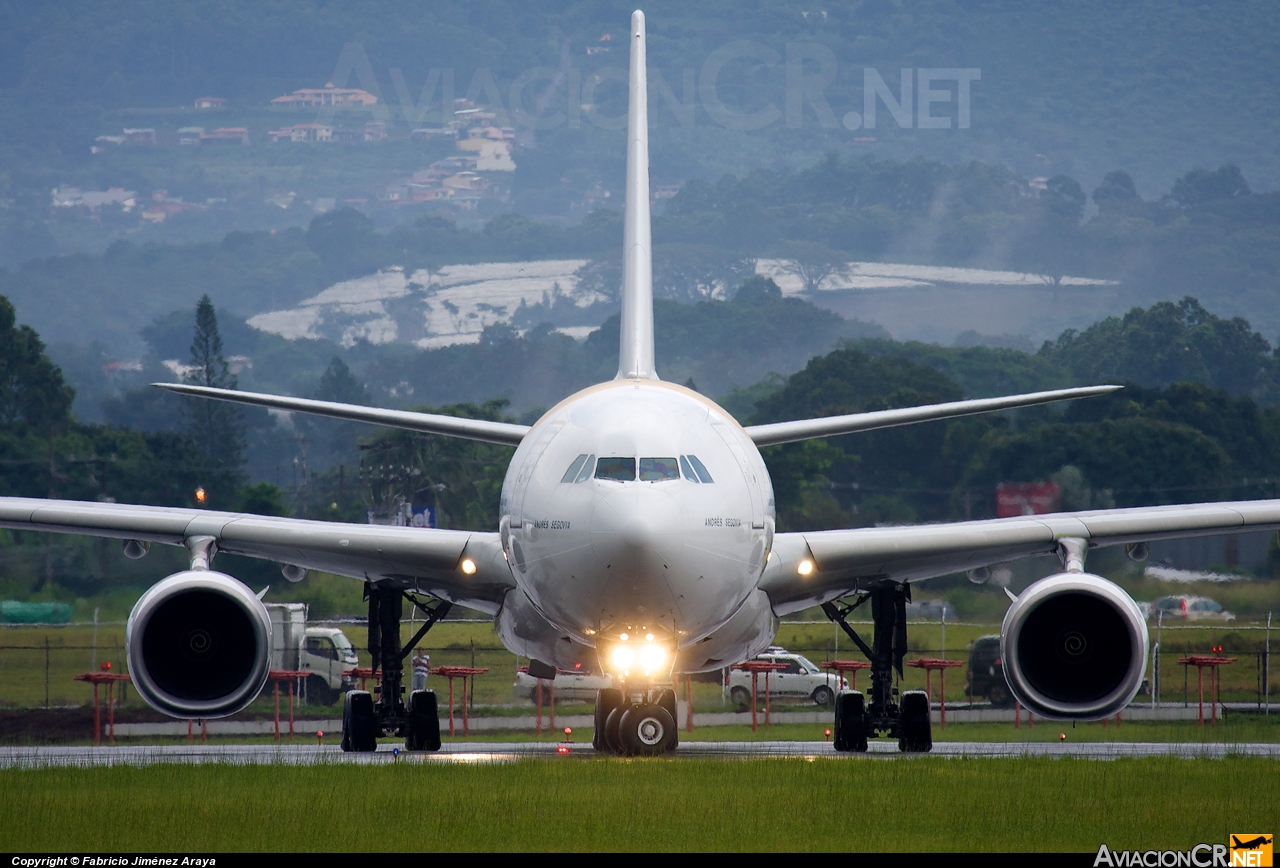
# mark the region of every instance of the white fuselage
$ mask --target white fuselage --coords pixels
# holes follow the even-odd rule
[[[500,512],[503,548],[519,588],[556,634],[532,643],[552,646],[534,656],[531,641],[537,632],[498,622],[504,641],[510,639],[533,656],[563,662],[573,658],[570,647],[599,648],[621,634],[655,634],[657,641],[678,652],[677,669],[682,672],[733,664],[771,641],[777,623],[758,585],[773,540],[774,496],[765,465],[754,443],[730,415],[695,391],[657,380],[614,380],[577,393],[548,412],[529,432],[514,455],[503,486]]]

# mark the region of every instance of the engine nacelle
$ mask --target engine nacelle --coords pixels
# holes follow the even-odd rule
[[[153,707],[166,714],[182,718],[216,718],[233,714],[252,702],[264,686],[269,671],[272,630],[268,609],[247,586],[230,576],[207,570],[190,570],[171,575],[145,592],[131,611],[127,626],[126,642],[129,671],[140,695]]]
[[[1113,715],[1128,705],[1141,686],[1149,645],[1146,621],[1134,600],[1113,582],[1080,571],[1053,575],[1037,581],[1019,595],[1004,617],[1001,632],[1001,651],[1004,672],[1012,693],[1030,712],[1050,718],[1098,719]]]

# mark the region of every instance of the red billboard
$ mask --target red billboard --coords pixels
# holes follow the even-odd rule
[[[1059,503],[1060,491],[1058,484],[1053,482],[1038,482],[1034,483],[998,483],[996,493],[997,517],[1007,517],[1044,514],[1056,511]]]

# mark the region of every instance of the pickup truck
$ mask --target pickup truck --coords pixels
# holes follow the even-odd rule
[[[771,697],[799,698],[812,700],[818,706],[831,707],[837,694],[845,687],[845,680],[834,672],[825,672],[803,655],[790,652],[784,648],[773,646],[756,656],[754,660],[786,664],[784,669],[770,672],[768,685]],[[749,708],[751,696],[751,673],[736,669],[730,671],[728,679],[729,696],[734,705],[741,709]],[[758,696],[762,698],[766,679],[761,674],[758,678]]]

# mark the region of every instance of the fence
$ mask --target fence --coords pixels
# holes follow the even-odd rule
[[[72,677],[111,662],[112,671],[126,672],[123,622],[48,626],[30,625],[0,627],[0,708],[50,708],[88,705],[92,689]],[[1270,668],[1269,633],[1263,626],[1221,624],[1210,626],[1164,626],[1159,636],[1153,628],[1153,655],[1148,667],[1150,689],[1137,701],[1196,702],[1196,680],[1177,663],[1180,657],[1221,647],[1223,655],[1239,658],[1235,664],[1221,668],[1220,698],[1226,702],[1255,704],[1262,711],[1280,691]],[[419,646],[431,655],[431,665],[478,666],[490,671],[476,678],[472,706],[487,706],[490,714],[523,713],[531,703],[514,695],[513,686],[517,667],[527,662],[498,645],[489,621],[442,621]],[[933,657],[967,660],[966,646],[975,638],[998,629],[995,625],[951,622],[943,630],[937,621],[912,623],[913,640],[906,658]],[[829,659],[861,659],[845,637],[832,631],[830,622],[790,622],[783,622],[777,643],[820,664]],[[369,666],[364,621],[322,622],[343,628],[359,651],[362,666]],[[718,682],[695,683],[695,704],[705,709],[726,703]],[[948,678],[948,697],[960,701],[966,697],[963,668]],[[924,688],[925,673],[908,667],[900,683],[903,689]],[[125,686],[124,706],[138,703],[134,690]],[[869,631],[870,625],[854,625],[856,629]],[[260,702],[269,703],[269,690]],[[409,621],[403,625],[408,639]]]

